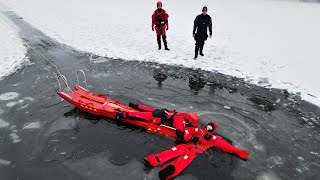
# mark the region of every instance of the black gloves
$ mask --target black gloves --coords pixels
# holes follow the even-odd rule
[[[205,140],[209,141],[211,139],[212,135],[208,134],[207,133],[204,137]]]
[[[169,27],[168,29],[168,25],[166,29],[168,32]]]
[[[198,137],[192,137],[191,140],[192,143],[196,144],[198,142],[200,138]]]
[[[154,27],[152,27],[152,31],[154,31]]]

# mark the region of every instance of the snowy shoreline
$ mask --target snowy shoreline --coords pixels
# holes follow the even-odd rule
[[[101,56],[118,59],[155,62],[160,64],[179,65],[189,68],[198,68],[209,71],[213,71],[245,79],[247,82],[269,88],[286,89],[290,92],[295,94],[300,92],[303,99],[320,106],[320,84],[315,83],[320,74],[317,68],[319,64],[320,54],[317,49],[320,45],[320,26],[316,23],[320,13],[320,4],[279,1],[255,1],[245,0],[240,2],[236,1],[200,1],[196,3],[190,0],[178,1],[163,0],[164,7],[169,13],[169,19],[168,44],[171,52],[157,51],[155,33],[151,31],[151,14],[155,7],[155,1],[127,1],[123,0],[113,1],[109,0],[105,1],[97,0],[80,2],[73,0],[67,2],[60,0],[52,2],[45,2],[38,0],[32,0],[27,2],[0,0],[27,21],[51,37],[78,50],[92,53]],[[206,41],[204,53],[206,57],[201,57],[196,61],[192,59],[194,50],[194,41],[192,37],[192,24],[196,15],[200,13],[203,5],[208,5],[208,13],[213,17],[213,38]],[[35,3],[39,8],[34,11]]]
[[[17,71],[22,65],[23,64],[25,55],[27,50],[26,49],[23,45],[23,43],[18,34],[17,31],[16,27],[3,15],[1,11],[0,10],[0,40],[2,43],[0,47],[0,62],[1,66],[0,71],[0,80],[1,80],[5,77]],[[1,6],[0,9],[1,10]]]

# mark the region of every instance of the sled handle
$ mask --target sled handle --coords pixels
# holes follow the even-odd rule
[[[60,80],[61,77],[64,83],[68,89],[71,94],[72,92],[72,91],[69,86],[67,80],[65,76],[60,74],[57,78],[59,86],[59,91],[62,91]]]
[[[76,73],[77,80],[79,87],[80,85],[79,77],[78,76],[79,72],[82,72],[84,79],[83,83],[84,82],[86,86],[86,89],[88,89],[87,84],[87,82],[85,74],[83,70],[77,70]]]

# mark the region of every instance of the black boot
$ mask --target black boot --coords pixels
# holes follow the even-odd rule
[[[123,113],[119,111],[117,112],[116,113],[116,119],[117,121],[121,121],[123,118]]]
[[[170,51],[170,50],[167,46],[166,36],[162,36],[165,48],[165,50]]]
[[[196,43],[195,50],[195,54],[194,59],[196,59],[198,57],[199,47]]]
[[[161,35],[157,36],[158,50],[161,50],[161,41],[160,36]]]
[[[129,107],[131,107],[137,109],[138,109],[138,104],[133,103],[129,102]]]

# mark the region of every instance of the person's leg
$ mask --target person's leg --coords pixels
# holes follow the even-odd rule
[[[201,38],[200,45],[200,55],[203,56],[204,56],[203,51],[204,46],[205,42],[205,39],[203,38]]]
[[[195,158],[197,154],[191,150],[185,154],[178,157],[178,158],[162,167],[159,173],[159,178],[162,180],[172,179],[173,178],[182,172]]]
[[[195,38],[196,42],[195,47],[195,54],[194,58],[195,60],[198,56],[199,49],[200,47],[200,36],[196,35]]]
[[[161,32],[161,31],[160,27],[157,26],[155,27],[157,36],[158,50],[162,49],[161,48],[161,38],[160,40],[161,36],[160,38]]]
[[[132,107],[142,112],[152,112],[156,110],[156,108],[155,108],[141,104],[137,104],[130,102],[129,105],[129,107]]]
[[[175,146],[169,149],[164,151],[157,154],[153,154],[148,156],[144,158],[145,162],[149,163],[150,165],[154,167],[155,166],[159,166],[157,165],[162,164],[178,156],[185,154],[185,153],[188,149],[190,145],[185,144],[182,144]]]
[[[156,118],[152,115],[152,112],[123,112],[123,118],[134,120],[138,120],[150,122],[154,122],[152,121]]]
[[[161,28],[163,42],[164,44],[165,50],[170,50],[167,45],[166,32],[166,28],[167,27],[163,26]]]

